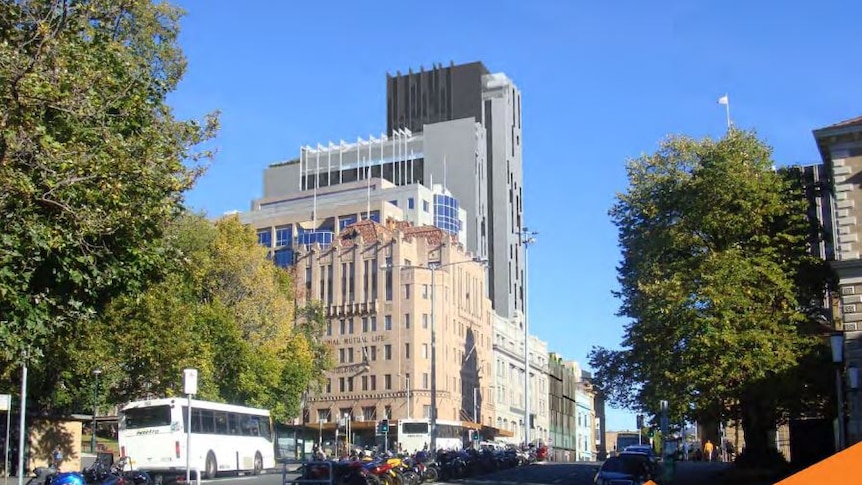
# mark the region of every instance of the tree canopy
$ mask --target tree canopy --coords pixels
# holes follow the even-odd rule
[[[203,122],[176,120],[165,99],[181,79],[187,65],[177,44],[179,10],[167,4],[155,4],[149,0],[20,0],[0,3],[0,211],[3,221],[0,233],[0,369],[9,372],[26,351],[31,357],[51,359],[44,350],[54,341],[70,338],[116,296],[141,291],[151,281],[160,277],[171,255],[162,245],[164,228],[181,212],[183,192],[192,186],[208,153],[197,148],[216,132],[216,116],[208,116]]]
[[[733,129],[721,140],[670,137],[655,153],[628,162],[629,191],[619,194],[610,214],[619,231],[622,260],[618,268],[621,306],[619,316],[629,317],[619,351],[595,347],[590,356],[598,384],[616,405],[656,412],[660,400],[668,400],[674,420],[709,416],[742,419],[748,448],[758,449],[766,447],[766,431],[776,424],[795,399],[799,403],[800,365],[821,361],[823,348],[816,316],[830,275],[823,261],[810,254],[808,242],[812,234],[805,198],[798,180],[772,168],[771,150],[752,133]]]
[[[86,381],[69,383],[69,388],[79,385],[87,391],[87,369],[102,367],[106,391],[103,397],[111,402],[125,402],[145,397],[180,395],[182,390],[182,369],[189,366],[199,369],[199,398],[251,405],[271,409],[275,418],[282,419],[298,415],[301,394],[328,364],[328,349],[316,340],[323,330],[302,318],[297,325],[296,313],[303,315],[311,311],[307,307],[296,309],[291,274],[268,260],[267,250],[258,244],[254,230],[241,224],[235,216],[212,223],[200,216],[186,215],[169,229],[167,238],[174,249],[185,256],[165,280],[153,285],[142,294],[118,298],[108,308],[104,317],[88,326],[78,337],[69,357]]]

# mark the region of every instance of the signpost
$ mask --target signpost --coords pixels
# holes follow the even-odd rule
[[[186,484],[190,483],[191,467],[190,468],[191,455],[192,409],[192,396],[198,393],[198,373],[197,369],[191,368],[186,368],[184,371],[184,393],[187,394],[188,400],[188,416],[187,421],[188,425],[186,430],[187,438],[187,443],[186,454],[187,458],[186,462]]]
[[[7,417],[5,442],[4,447],[4,484],[8,483],[9,469],[9,451],[10,437],[11,415],[11,395],[7,394],[0,394],[0,411],[6,411]]]

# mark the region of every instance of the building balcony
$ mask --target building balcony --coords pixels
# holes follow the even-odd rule
[[[370,301],[368,302],[358,302],[338,304],[331,304],[326,307],[326,316],[331,318],[334,317],[344,317],[368,315],[378,314],[378,301]]]

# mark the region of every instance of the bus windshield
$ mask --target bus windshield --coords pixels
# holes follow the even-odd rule
[[[125,417],[125,429],[138,429],[162,426],[169,426],[171,423],[171,408],[167,405],[149,407],[128,409],[123,413]]]

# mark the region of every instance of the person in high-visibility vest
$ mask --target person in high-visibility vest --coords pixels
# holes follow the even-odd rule
[[[704,453],[707,461],[712,461],[713,452],[714,450],[714,446],[711,442],[711,440],[707,440],[707,441],[704,446]]]

